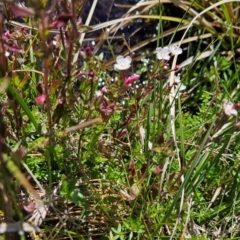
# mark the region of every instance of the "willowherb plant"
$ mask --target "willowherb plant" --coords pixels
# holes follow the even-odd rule
[[[224,95],[223,90],[231,87],[231,82],[223,80],[219,86],[217,68],[211,68],[211,77],[207,76],[208,71],[204,72],[205,79],[198,83],[189,92],[184,84],[195,85],[193,76],[198,76],[199,72],[186,67],[180,75],[179,71],[184,64],[171,68],[170,66],[183,51],[178,44],[164,45],[165,37],[161,47],[154,48],[155,55],[151,55],[151,51],[146,51],[148,59],[140,61],[143,56],[136,46],[129,47],[124,37],[120,38],[124,45],[119,52],[112,50],[114,61],[105,59],[104,50],[98,43],[95,49],[82,40],[85,31],[98,28],[83,26],[81,16],[86,1],[61,1],[32,1],[23,6],[5,1],[6,18],[0,26],[0,56],[1,62],[0,109],[0,165],[4,170],[0,177],[4,185],[0,190],[5,194],[3,201],[12,197],[6,190],[13,189],[13,182],[17,180],[30,194],[26,193],[26,200],[18,210],[18,220],[25,221],[22,216],[23,211],[28,212],[31,221],[42,228],[49,239],[54,239],[54,233],[63,234],[65,238],[80,236],[86,233],[115,238],[143,239],[168,238],[184,238],[188,229],[190,215],[192,222],[206,227],[206,218],[213,222],[220,216],[223,220],[225,216],[221,209],[229,209],[228,201],[221,191],[225,189],[232,199],[237,199],[238,163],[233,161],[232,149],[238,148],[237,131],[239,125],[237,117],[239,106],[236,93],[235,99],[224,102],[221,110],[216,104]],[[187,99],[196,95],[201,97],[196,115],[184,107]],[[151,4],[156,5],[155,1],[141,1],[134,7],[137,9]],[[6,222],[14,215],[4,210]],[[159,15],[140,16],[144,18],[160,19]],[[137,17],[130,15],[125,17],[126,22]],[[192,7],[200,7],[194,2],[188,14],[193,14]],[[8,201],[12,205],[21,200],[17,195],[16,201]],[[46,221],[50,213],[58,216]],[[112,35],[117,26],[113,27],[107,32]],[[208,89],[209,85],[217,88],[216,92]],[[230,66],[222,75],[231,72]],[[38,194],[32,186],[42,190]],[[14,17],[19,17],[22,22],[16,22]],[[105,36],[101,35],[99,42],[104,41]],[[175,107],[176,115],[170,114]],[[187,51],[179,57],[185,58]],[[200,204],[204,210],[199,213]],[[1,28],[4,23],[8,30]],[[184,20],[181,27],[186,28]],[[175,125],[174,133],[172,126],[173,121]],[[216,62],[221,58],[217,55]],[[192,51],[190,45],[188,51]]]

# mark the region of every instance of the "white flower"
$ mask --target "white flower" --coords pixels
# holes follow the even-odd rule
[[[223,109],[224,113],[228,116],[234,115],[237,116],[238,114],[237,110],[235,109],[234,108],[234,104],[232,102],[225,100],[223,102]]]
[[[174,92],[171,92],[171,96],[175,98],[176,99],[178,99],[178,93],[185,90],[186,88],[186,87],[181,81],[179,73],[177,76],[174,76]],[[170,82],[170,76],[168,79],[168,82]]]
[[[97,97],[101,97],[103,95],[101,91],[96,91],[96,93],[95,93]]]
[[[181,83],[180,75],[178,74],[176,77],[175,75],[174,82],[176,85],[176,90],[178,91],[182,91],[186,89],[186,86],[185,85]]]
[[[157,57],[159,60],[165,59],[163,60],[168,60],[170,59],[170,55],[169,55],[171,52],[169,48],[167,47],[165,47],[163,48],[160,47],[156,49]]]
[[[124,58],[124,57],[120,55],[121,56],[117,56],[116,61],[118,63],[114,64],[114,69],[119,70],[125,70],[129,68],[130,68],[132,60],[130,56],[128,56]]]
[[[182,49],[175,44],[173,45],[172,45],[169,47],[171,54],[176,55],[182,54]]]
[[[10,52],[6,51],[5,54],[6,57],[10,56]]]
[[[181,82],[179,73],[176,77],[175,75],[175,83],[180,83]]]

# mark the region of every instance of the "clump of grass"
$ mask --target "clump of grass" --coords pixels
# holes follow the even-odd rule
[[[97,0],[93,2],[86,24],[82,23],[81,17],[86,1],[53,1],[51,5],[45,1],[31,1],[27,6],[6,2],[2,4],[7,20],[0,19],[1,26],[8,26],[7,32],[0,26],[0,56],[2,64],[0,68],[1,79],[0,92],[0,165],[3,170],[1,176],[2,210],[6,224],[5,239],[19,238],[20,229],[16,222],[23,222],[23,232],[31,232],[32,239],[57,239],[64,237],[71,239],[99,238],[108,239],[234,239],[238,238],[239,184],[238,143],[239,73],[236,32],[237,16],[237,6],[234,1],[222,1],[209,6],[204,2],[174,2],[176,8],[181,10],[179,17],[169,17],[169,0],[160,5],[157,1],[140,2],[130,8],[121,18],[90,26]],[[121,27],[137,24],[134,19],[149,19],[142,26],[157,26],[156,36],[144,36],[132,46],[126,36],[115,37]],[[95,47],[87,43],[87,33],[101,29],[102,35],[96,37],[99,41]],[[10,233],[10,224],[17,234]],[[24,197],[14,193],[24,191]],[[221,35],[216,34],[219,28],[223,31]],[[21,234],[21,239],[26,239],[28,235]],[[13,17],[21,17],[20,23]]]

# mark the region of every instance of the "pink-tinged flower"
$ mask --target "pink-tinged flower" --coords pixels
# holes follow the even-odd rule
[[[124,82],[124,86],[128,86],[127,87],[131,86],[131,84],[138,80],[140,76],[141,75],[136,74],[132,74],[134,75],[127,77],[129,78],[126,78]]]
[[[234,108],[234,104],[232,102],[225,100],[223,102],[223,109],[224,113],[228,116],[233,116],[231,115],[237,116],[238,114],[237,110]]]
[[[57,103],[59,104],[57,105],[62,105],[64,103],[64,99],[62,98],[58,98]]]
[[[5,37],[7,39],[14,39],[14,36],[13,35],[9,33],[9,31],[5,32],[3,37]]]
[[[130,68],[132,60],[130,56],[124,57],[120,55],[121,56],[117,56],[116,61],[118,63],[114,64],[114,69],[119,70],[126,70]]]
[[[46,99],[46,95],[44,94],[41,95],[35,98],[35,102],[38,104],[43,104],[44,103]]]
[[[154,165],[155,169],[154,173],[156,174],[159,174],[163,172],[163,169],[156,165],[155,166]]]
[[[23,209],[28,213],[32,213],[36,208],[34,203],[30,201],[26,202],[25,201],[22,205],[22,209]]]
[[[102,97],[103,96],[102,92],[98,90],[99,91],[95,91],[97,92],[95,93],[97,97]]]
[[[105,85],[101,90],[101,92],[103,95],[107,93],[107,89]]]
[[[159,60],[168,60],[170,59],[170,55],[171,51],[170,51],[169,47],[163,47],[165,48],[160,47],[156,49],[157,57]]]
[[[100,98],[104,96],[102,95],[105,95],[107,92],[107,88],[104,86],[102,89],[95,92],[96,96]]]

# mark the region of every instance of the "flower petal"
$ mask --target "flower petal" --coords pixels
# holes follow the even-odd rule
[[[234,104],[232,102],[225,100],[223,103],[223,110],[226,115],[229,116],[233,115],[236,116],[238,115],[238,113],[236,109],[234,109]]]
[[[178,47],[175,43],[173,46],[172,44],[169,48],[171,52],[171,54],[176,55],[182,54],[182,48]]]
[[[127,77],[129,78],[126,78],[124,82],[124,86],[130,86],[130,84],[131,84],[139,79],[140,75],[136,74],[132,74],[134,75]]]
[[[119,70],[125,70],[129,68],[130,68],[132,60],[130,56],[125,57],[125,59],[122,55],[118,55],[120,56],[117,56],[116,60],[116,64],[114,64],[114,69]]]
[[[43,104],[44,103],[46,99],[46,95],[44,94],[41,95],[35,98],[35,102],[38,104]]]

